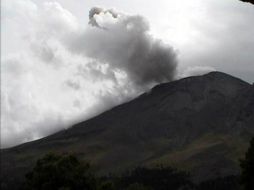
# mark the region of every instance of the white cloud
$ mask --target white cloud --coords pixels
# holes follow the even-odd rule
[[[5,52],[1,58],[1,76],[2,86],[1,109],[2,113],[1,118],[1,146],[5,147],[10,146],[47,135],[55,131],[68,126],[80,116],[88,117],[90,114],[88,111],[95,103],[96,98],[89,92],[90,88],[84,88],[88,91],[73,92],[63,85],[65,80],[69,80],[76,71],[76,64],[84,64],[87,60],[73,56],[66,50],[62,44],[62,39],[75,30],[78,26],[72,14],[65,10],[57,3],[46,3],[39,7],[31,1],[8,1],[3,2],[3,7],[4,11],[3,16],[5,36],[9,30],[15,34],[14,38],[19,40],[10,40],[14,45],[20,42],[20,50],[13,53],[10,47],[9,52]],[[82,104],[83,108],[73,106],[74,99],[82,99]],[[9,42],[4,40],[1,47],[6,47]],[[85,80],[81,85],[85,85]]]

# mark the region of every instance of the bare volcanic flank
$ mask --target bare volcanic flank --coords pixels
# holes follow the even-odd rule
[[[90,161],[99,173],[120,172],[138,166],[147,166],[151,167],[160,164],[168,165],[190,171],[195,176],[195,180],[202,180],[219,176],[235,174],[239,173],[238,159],[242,157],[247,147],[249,138],[254,134],[254,86],[232,76],[219,72],[212,72],[202,76],[190,77],[168,83],[161,84],[133,100],[105,112],[89,120],[79,123],[68,129],[39,140],[8,149],[2,150],[1,177],[3,183],[8,184],[14,181],[22,180],[22,176],[31,168],[38,157],[50,151],[63,152],[72,152],[76,154],[82,159]]]

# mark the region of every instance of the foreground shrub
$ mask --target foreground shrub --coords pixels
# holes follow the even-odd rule
[[[71,155],[65,155],[47,154],[42,158],[38,160],[33,170],[26,175],[25,189],[48,190],[78,190],[92,190],[96,186],[94,177],[90,174],[89,169],[89,165],[81,163],[75,156]]]

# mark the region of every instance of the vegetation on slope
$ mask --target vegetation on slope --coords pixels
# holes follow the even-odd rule
[[[26,175],[26,179],[21,189],[26,190],[30,190],[34,189],[41,190],[100,190],[180,190],[178,189],[187,190],[238,190],[242,189],[247,190],[254,189],[254,138],[250,141],[250,146],[244,157],[240,162],[242,170],[241,176],[233,176],[219,177],[212,180],[204,181],[198,184],[192,183],[190,174],[170,167],[164,167],[162,166],[151,168],[138,167],[121,175],[110,175],[102,177],[96,176],[88,164],[80,161],[73,155],[66,155],[48,154],[37,161],[35,167]],[[1,189],[8,189],[1,183]]]

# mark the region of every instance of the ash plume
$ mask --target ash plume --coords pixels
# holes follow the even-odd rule
[[[149,34],[149,23],[140,15],[131,16],[119,13],[113,10],[105,10],[101,8],[95,7],[89,11],[89,23],[90,27],[72,43],[71,48],[72,50],[95,60],[101,64],[105,64],[109,67],[111,71],[119,72],[126,76],[126,80],[133,84],[134,86],[143,88],[150,85],[173,80],[175,76],[177,64],[176,53],[172,47],[155,38]]]

